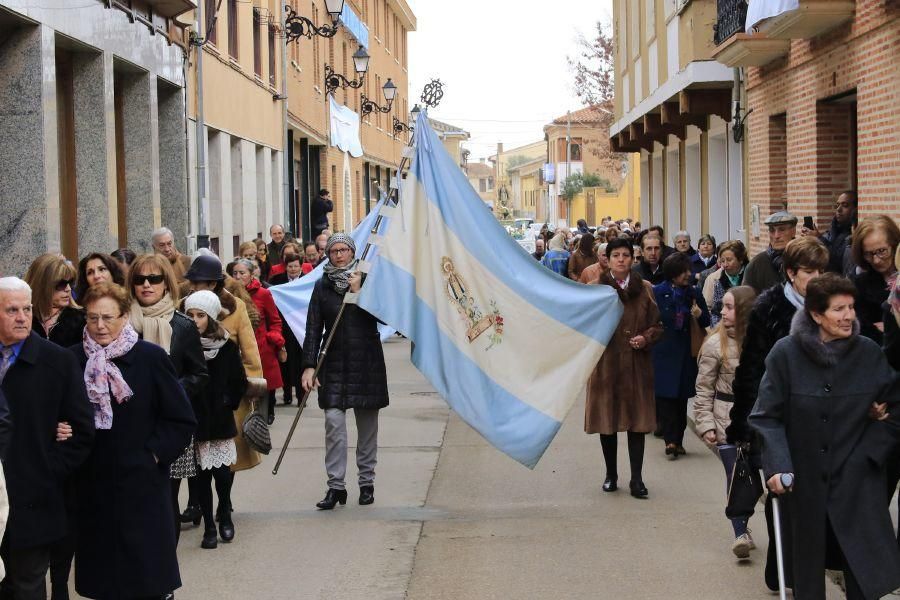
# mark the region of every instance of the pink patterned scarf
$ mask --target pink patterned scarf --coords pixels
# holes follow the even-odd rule
[[[83,334],[83,346],[88,358],[84,378],[89,399],[94,405],[95,429],[111,429],[113,418],[111,394],[119,404],[133,397],[133,392],[124,379],[120,369],[114,364],[113,359],[123,356],[133,348],[139,339],[138,334],[129,322],[127,323],[116,339],[104,348],[90,337],[86,328]]]

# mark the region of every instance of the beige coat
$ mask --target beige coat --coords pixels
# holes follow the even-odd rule
[[[739,363],[739,349],[734,339],[727,337],[727,361],[722,359],[720,333],[716,332],[709,336],[702,345],[698,360],[698,374],[696,382],[696,395],[693,402],[693,413],[697,433],[701,436],[712,429],[716,432],[717,444],[726,444],[725,430],[730,423],[730,413],[733,401],[721,399],[722,395],[731,398],[735,371]]]
[[[626,290],[620,290],[607,271],[600,276],[599,284],[613,286],[624,306],[624,313],[615,332],[588,381],[585,411],[585,433],[613,434],[620,431],[651,432],[656,428],[655,395],[651,346],[662,336],[663,330],[651,285],[633,272]],[[637,350],[631,347],[628,340],[635,335],[643,335],[649,343],[643,349]]]

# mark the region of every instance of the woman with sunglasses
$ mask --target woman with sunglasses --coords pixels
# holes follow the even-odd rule
[[[128,289],[131,299],[130,323],[142,339],[162,347],[169,356],[183,389],[192,403],[196,402],[207,384],[208,372],[199,333],[192,320],[176,310],[179,299],[179,290],[175,274],[169,260],[157,253],[138,257],[131,266],[128,278]],[[172,464],[170,470],[176,541],[180,533],[180,511],[178,505],[178,495],[181,479],[196,476],[197,466],[192,442]]]
[[[76,270],[70,262],[60,255],[47,253],[37,257],[31,264],[26,272],[24,279],[32,288],[33,317],[32,328],[40,336],[64,347],[68,347],[80,342],[85,323],[84,311],[75,303],[72,292],[76,279]]]
[[[384,356],[375,318],[355,304],[345,304],[342,319],[337,326],[320,375],[322,384],[318,394],[319,407],[325,411],[325,458],[328,486],[326,495],[316,506],[322,510],[332,510],[338,503],[346,505],[347,495],[345,480],[348,446],[346,423],[346,410],[353,409],[358,432],[356,455],[357,459],[360,506],[374,503],[374,482],[377,453],[378,411],[389,403]],[[322,342],[330,333],[347,292],[358,292],[362,283],[362,274],[356,270],[355,242],[349,235],[338,233],[330,236],[326,245],[327,262],[324,271],[324,276],[315,284],[310,301],[301,361],[302,371],[301,382],[304,392],[319,387],[319,379],[314,376]]]
[[[76,279],[76,271],[70,262],[60,255],[48,253],[35,258],[25,274],[25,281],[31,286],[33,310],[32,329],[38,335],[65,348],[81,343],[85,322],[84,310],[76,304],[72,295],[72,289]],[[72,479],[65,483],[65,499],[69,529],[66,536],[51,547],[50,567],[52,598],[68,598],[68,581],[75,549],[75,520],[77,493]],[[69,423],[58,423],[57,440],[62,444],[73,434]]]

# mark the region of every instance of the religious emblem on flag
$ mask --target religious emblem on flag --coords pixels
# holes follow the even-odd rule
[[[497,344],[502,343],[503,319],[495,300],[490,300],[491,313],[486,315],[482,311],[476,301],[469,293],[462,276],[457,273],[453,261],[449,257],[443,256],[441,266],[447,285],[446,289],[447,297],[455,307],[462,318],[466,331],[467,338],[470,344],[489,329],[493,328],[494,332],[489,338],[492,343],[484,350],[489,350]]]

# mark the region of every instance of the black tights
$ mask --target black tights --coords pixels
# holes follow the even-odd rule
[[[645,433],[633,432],[629,431],[627,434],[627,440],[632,481],[642,481],[642,471],[645,443]],[[614,480],[618,480],[617,465],[617,434],[613,434],[607,435],[601,434],[600,437],[604,459],[606,466],[607,478]]]
[[[230,521],[231,502],[231,490],[234,479],[234,475],[229,466],[223,466],[212,469],[203,469],[199,471],[197,476],[189,479],[189,486],[192,496],[200,508],[206,530],[212,530],[216,529],[213,511],[212,483],[215,482],[216,493],[218,497],[220,510],[227,520]]]

